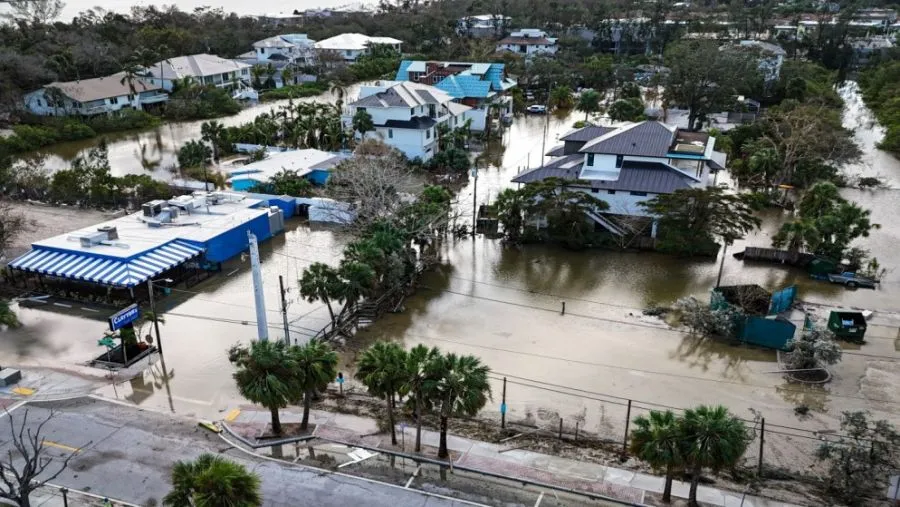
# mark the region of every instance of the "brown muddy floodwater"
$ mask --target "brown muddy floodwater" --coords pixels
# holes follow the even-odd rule
[[[343,354],[342,368],[348,378],[356,352],[376,339],[397,340],[407,346],[422,343],[455,352],[478,355],[499,376],[508,376],[509,417],[555,427],[559,418],[614,439],[622,435],[625,418],[624,398],[681,408],[701,403],[720,403],[749,418],[751,408],[762,412],[768,424],[836,430],[840,410],[866,409],[900,423],[900,376],[896,313],[900,314],[900,279],[893,269],[878,289],[852,291],[809,279],[803,272],[770,265],[741,263],[730,256],[747,245],[769,246],[771,235],[787,217],[780,212],[767,212],[762,229],[727,252],[723,284],[756,283],[770,290],[797,283],[801,299],[836,306],[856,306],[879,311],[870,322],[867,344],[849,350],[834,371],[835,379],[823,389],[805,389],[783,383],[773,352],[697,339],[667,328],[661,321],[640,315],[642,308],[692,294],[705,298],[715,282],[718,261],[681,259],[657,254],[602,251],[573,252],[548,246],[508,247],[496,239],[452,239],[443,246],[444,265],[426,275],[418,292],[406,300],[404,312],[388,315],[358,335]],[[209,417],[242,402],[232,384],[224,351],[230,344],[255,338],[253,299],[247,262],[235,261],[218,277],[165,300],[167,324],[162,328],[168,369],[173,370],[170,398],[162,388],[159,365],[138,380],[105,389],[105,393],[149,406]],[[301,270],[312,261],[337,262],[345,237],[332,230],[296,225],[261,248],[271,337],[282,337],[277,291],[279,274],[289,287],[291,332],[294,339],[311,334],[327,321],[323,307],[300,300],[295,284]],[[841,91],[847,100],[845,124],[857,129],[857,139],[866,154],[851,172],[882,175],[891,187],[873,191],[846,190],[844,195],[873,210],[873,218],[884,226],[861,243],[891,269],[900,261],[893,248],[900,243],[900,226],[895,217],[900,197],[900,162],[873,148],[882,133],[852,84]],[[0,354],[5,362],[52,365],[81,363],[100,352],[95,344],[105,326],[102,321],[44,309],[22,310],[23,330],[4,333]],[[521,167],[539,162],[545,117],[519,117],[504,136],[503,149],[491,151],[492,165],[479,171],[477,203],[491,201]],[[549,119],[549,146],[581,116]],[[474,185],[470,182],[458,195],[460,209],[471,214]],[[485,410],[486,415],[499,414],[500,381],[494,381],[494,399]],[[811,416],[800,421],[792,409],[800,403],[811,407]]]
[[[160,180],[168,181],[176,176],[173,168],[177,167],[177,150],[187,142],[201,138],[201,126],[206,120],[194,121],[165,123],[157,128],[139,131],[109,134],[91,139],[57,144],[29,155],[29,157],[41,161],[44,167],[52,171],[69,167],[73,160],[99,144],[101,139],[105,139],[107,143],[112,174],[116,176],[127,174],[149,174]],[[288,99],[251,105],[234,116],[220,118],[215,120],[226,126],[236,126],[251,121],[260,114],[275,111],[289,103]],[[296,99],[293,102],[308,102],[317,101],[333,103],[336,98],[332,93],[328,92],[316,96]],[[347,97],[355,97],[358,92],[358,84],[347,88]],[[144,168],[145,162],[151,163],[152,171]]]

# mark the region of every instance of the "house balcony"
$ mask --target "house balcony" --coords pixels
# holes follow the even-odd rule
[[[160,94],[155,94],[143,96],[143,94],[140,98],[140,104],[152,104],[164,102],[168,100],[168,95],[163,93],[158,93]]]

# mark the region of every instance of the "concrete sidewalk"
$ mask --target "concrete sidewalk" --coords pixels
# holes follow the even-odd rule
[[[21,370],[22,378],[16,385],[0,388],[0,403],[4,398],[8,401],[26,400],[31,401],[44,401],[70,399],[89,395],[109,381],[104,382],[102,378],[63,372],[52,369],[51,368],[15,368]]]
[[[639,504],[643,503],[647,493],[663,493],[664,478],[617,468],[522,450],[506,450],[500,445],[448,435],[448,446],[455,465],[597,494]],[[313,435],[317,437],[372,447],[391,448],[389,435],[379,433],[375,419],[351,415],[313,410],[310,415],[310,424],[316,425]],[[243,437],[252,440],[263,434],[270,421],[270,413],[255,406],[243,406],[227,413],[224,420],[228,427]],[[793,507],[789,504],[701,485],[698,489],[698,500],[706,505],[728,507],[741,505],[745,507]],[[398,428],[398,440],[402,432],[406,450],[411,452],[415,437],[415,427]],[[422,429],[423,446],[438,448],[439,432]],[[290,408],[280,411],[281,423],[294,423],[300,421],[302,413]],[[673,496],[687,499],[690,484],[674,480],[672,492]]]

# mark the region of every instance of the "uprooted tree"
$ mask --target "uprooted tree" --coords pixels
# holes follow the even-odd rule
[[[862,505],[870,505],[877,502],[876,498],[881,487],[886,486],[887,478],[900,467],[900,434],[894,426],[885,420],[871,420],[871,413],[859,412],[842,412],[841,435],[835,440],[830,439],[822,443],[817,451],[817,457],[828,463],[829,469],[827,485],[828,491],[837,498],[851,506]]]
[[[11,448],[7,454],[0,462],[0,498],[14,502],[21,507],[30,507],[30,496],[32,492],[58,477],[67,467],[69,462],[75,455],[76,450],[61,457],[48,456],[42,429],[55,416],[52,412],[44,419],[35,425],[29,423],[29,413],[26,408],[20,421],[7,411],[4,426],[8,426],[10,436],[9,443]]]

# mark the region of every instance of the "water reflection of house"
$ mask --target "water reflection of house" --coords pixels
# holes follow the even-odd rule
[[[725,155],[714,151],[715,138],[705,133],[684,131],[670,125],[654,121],[645,121],[620,127],[588,126],[571,132],[559,138],[565,143],[554,148],[547,154],[552,158],[542,166],[527,170],[513,178],[513,182],[526,184],[552,178],[565,179],[567,188],[587,193],[610,204],[606,212],[588,217],[597,227],[620,237],[626,232],[620,224],[628,217],[643,217],[649,224],[644,233],[650,237],[656,237],[657,223],[639,204],[659,195],[672,193],[678,190],[708,186],[711,172],[721,169]]]
[[[512,114],[512,101],[507,92],[518,84],[507,76],[504,64],[490,63],[403,60],[400,65],[395,78],[398,81],[409,81],[433,86],[450,95],[455,102],[471,107],[465,114],[465,119],[471,119],[470,128],[474,131],[483,131],[486,127],[491,107],[499,108],[498,115]]]
[[[244,195],[220,192],[207,193],[198,192],[165,200],[156,200],[144,204],[141,211],[94,226],[34,242],[30,251],[9,263],[10,281],[19,286],[45,289],[53,287],[69,292],[86,292],[107,300],[131,300],[146,296],[147,281],[170,277],[177,282],[199,276],[204,272],[219,270],[220,264],[244,252],[248,246],[247,230],[253,232],[259,241],[264,241],[283,230],[285,213],[281,208],[269,206],[270,201],[250,198]]]

